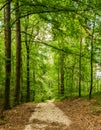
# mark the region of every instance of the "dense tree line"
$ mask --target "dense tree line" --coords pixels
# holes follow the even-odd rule
[[[101,61],[101,53],[100,55],[101,47],[100,43],[101,39],[100,37],[101,27],[101,17],[100,19],[101,7],[100,9],[101,2],[97,0],[61,0],[54,1],[38,0],[14,0],[3,0],[0,4],[0,62],[0,100],[4,105],[4,109],[7,109],[15,105],[17,105],[23,102],[36,101],[36,102],[59,98],[79,96],[88,95],[89,99],[91,99],[93,93],[101,92]]]

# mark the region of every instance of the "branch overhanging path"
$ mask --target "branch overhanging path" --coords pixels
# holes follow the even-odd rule
[[[90,10],[91,9],[95,11],[100,10],[100,7],[99,9],[94,7],[89,5],[87,5],[86,4],[86,8],[82,9],[76,8],[75,6],[71,7],[63,6],[51,5],[53,6],[47,5],[48,4],[38,2],[38,1],[30,3],[31,2],[26,2],[22,0],[20,6],[19,4],[19,9],[23,10],[22,11],[22,14],[20,14],[20,18],[22,18],[30,15],[37,14],[41,14],[56,13],[61,13],[59,12],[63,13],[67,13],[72,12],[81,16],[80,13],[80,12],[85,11],[90,11]],[[0,9],[1,10],[4,8],[7,3],[3,5]],[[12,13],[16,10],[18,9],[16,8],[15,8],[10,12]],[[16,20],[11,23],[14,24]],[[89,6],[90,6],[90,9],[89,10]]]

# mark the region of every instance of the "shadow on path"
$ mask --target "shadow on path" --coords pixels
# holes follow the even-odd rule
[[[48,103],[40,103],[36,106],[35,110],[29,120],[29,124],[27,125],[26,126],[24,130],[69,130],[67,129],[70,124],[72,123],[70,119],[69,120],[68,116],[65,115],[63,111],[58,108],[55,104],[51,102],[46,102]]]

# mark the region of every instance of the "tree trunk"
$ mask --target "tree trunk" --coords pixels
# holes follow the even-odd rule
[[[61,95],[64,95],[64,53],[62,52],[60,52],[60,68],[61,66],[60,73],[61,82],[60,91]]]
[[[16,0],[15,5],[15,10],[16,24],[16,71],[15,82],[15,86],[14,101],[14,105],[15,105],[19,104],[20,92],[20,84],[21,70],[21,29],[20,25],[19,12],[19,2],[20,1]]]
[[[90,100],[92,96],[93,82],[93,54],[94,44],[93,46],[94,42],[94,34],[95,22],[93,24],[93,28],[91,40],[91,51],[90,64],[90,73],[91,71],[90,76],[91,77],[90,86],[89,98]]]
[[[35,96],[36,96],[36,74],[35,74],[35,67],[34,67],[34,70],[33,70],[33,86],[34,86],[34,90],[33,90],[33,101],[35,101]],[[35,65],[34,65],[35,66]]]
[[[58,96],[60,96],[60,57],[58,57]]]
[[[30,58],[29,53],[29,46],[25,47],[27,48],[27,93],[26,100],[27,102],[30,101],[30,71],[29,62]]]
[[[80,50],[79,63],[79,97],[81,97],[81,62],[82,50],[82,39],[81,37],[80,46]]]
[[[10,107],[10,85],[11,71],[11,34],[10,19],[10,0],[6,0],[6,4],[7,3],[4,10],[4,17],[5,29],[4,33],[5,39],[5,94],[4,105],[4,109],[9,109]]]
[[[27,56],[26,61],[27,69],[26,67],[27,77],[27,85],[26,90],[27,88],[26,93],[27,91],[26,98],[26,102],[29,102],[30,100],[30,69],[29,65],[30,57],[30,47],[29,46],[30,42],[30,38],[28,41],[28,34],[27,36],[28,31],[29,17],[28,15],[25,19],[26,24],[25,27],[25,40],[26,50]]]
[[[91,71],[90,75],[91,79],[90,84],[90,90],[89,95],[89,99],[91,99],[93,86],[93,41],[91,41],[91,51],[90,64],[90,73]]]

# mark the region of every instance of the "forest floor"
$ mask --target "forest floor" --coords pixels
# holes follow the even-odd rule
[[[21,105],[18,106],[10,110],[5,111],[3,115],[4,115],[4,121],[2,120],[0,120],[0,130],[101,130],[101,104],[97,103],[94,99],[90,101],[85,99],[81,99],[77,98],[79,99],[66,99],[62,101],[54,102],[38,103],[36,104],[32,103],[28,103]]]

